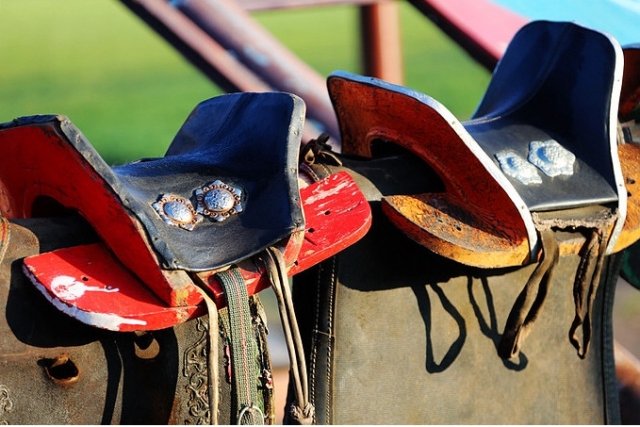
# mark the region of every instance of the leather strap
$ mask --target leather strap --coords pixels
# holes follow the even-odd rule
[[[559,260],[559,250],[553,231],[549,228],[540,232],[544,258],[536,268],[518,297],[508,317],[498,349],[498,353],[502,358],[507,359],[517,356],[524,340],[529,333],[543,305],[552,279],[553,271]]]
[[[259,377],[258,362],[258,349],[252,327],[252,319],[248,301],[248,296],[245,282],[237,268],[233,268],[216,274],[216,277],[223,286],[228,307],[229,321],[228,333],[230,340],[230,358],[232,376],[234,405],[237,411],[237,423],[242,425],[251,424],[264,424],[264,414],[259,404],[259,398],[256,386]]]
[[[219,322],[217,306],[211,297],[201,288],[197,288],[199,293],[201,294],[206,305],[208,313],[208,347],[207,351],[208,399],[210,416],[209,417],[211,425],[218,425],[219,397],[219,386],[218,363],[218,344]]]
[[[276,248],[270,247],[264,253],[263,261],[269,275],[278,305],[291,366],[290,374],[293,385],[295,399],[288,408],[288,415],[295,424],[306,425],[312,425],[315,413],[315,408],[310,402],[305,355],[289,288],[285,265],[281,252]]]
[[[570,329],[569,338],[581,358],[585,358],[588,352],[592,333],[592,316],[593,304],[600,280],[608,239],[608,233],[594,228],[592,233],[585,252],[582,257],[576,276],[573,290],[575,305],[575,316]],[[582,341],[578,340],[577,332],[580,325],[583,328]],[[589,281],[589,271],[595,261],[595,265]]]
[[[545,299],[560,252],[557,240],[552,227],[564,230],[586,229],[592,231],[580,254],[580,262],[575,275],[573,288],[575,315],[569,331],[569,340],[576,349],[579,357],[584,359],[588,353],[592,332],[592,315],[593,303],[600,280],[610,234],[618,214],[604,209],[586,218],[578,219],[564,218],[560,215],[542,216],[534,213],[534,221],[538,230],[542,244],[542,260],[536,268],[518,297],[509,315],[498,350],[500,357],[507,359],[518,355],[522,344],[537,317]],[[578,337],[578,330],[582,326],[582,341]]]

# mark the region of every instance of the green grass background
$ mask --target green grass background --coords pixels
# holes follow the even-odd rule
[[[68,116],[82,131],[108,163],[117,164],[143,157],[161,156],[192,108],[203,100],[223,93],[159,36],[117,0],[0,0],[0,122],[7,122],[16,117],[38,114],[60,114]],[[401,18],[405,79],[405,85],[436,98],[461,119],[469,117],[489,82],[489,73],[472,60],[429,21],[409,4],[401,2]],[[324,76],[337,69],[360,73],[357,10],[352,6],[325,6],[291,10],[266,11],[252,14],[259,23],[271,31],[290,49]]]

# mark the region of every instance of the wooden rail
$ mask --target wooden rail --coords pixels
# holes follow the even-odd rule
[[[288,7],[303,7],[342,4],[358,5],[360,13],[363,73],[399,84],[403,83],[403,74],[398,6],[396,0],[251,0],[185,0],[169,2],[165,0],[120,0],[177,49],[186,58],[223,90],[227,92],[280,90],[296,94],[304,99],[307,106],[307,115],[310,119],[305,127],[304,140],[315,138],[323,131],[328,133],[335,147],[339,149],[340,141],[337,120],[326,90],[325,78],[301,60],[250,16],[249,11]]]

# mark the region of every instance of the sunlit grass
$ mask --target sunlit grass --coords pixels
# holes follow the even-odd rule
[[[16,117],[37,114],[60,114],[68,116],[83,132],[109,163],[116,164],[142,157],[161,156],[191,109],[199,102],[222,92],[167,43],[117,0],[1,0],[0,5],[0,123]],[[406,3],[401,3],[401,15],[406,85],[428,94],[441,101],[460,118],[468,118],[488,83],[488,73],[472,61],[431,23]],[[337,69],[359,72],[359,47],[356,8],[340,6],[255,13],[254,17],[294,52],[324,76]]]

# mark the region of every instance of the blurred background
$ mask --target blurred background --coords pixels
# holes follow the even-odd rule
[[[85,135],[109,164],[116,165],[144,157],[162,156],[176,132],[196,104],[224,92],[195,68],[162,38],[117,0],[0,0],[0,122],[7,122],[17,117],[40,114],[65,114]],[[431,96],[445,105],[461,120],[469,118],[489,82],[490,74],[411,5],[400,1],[400,17],[404,74],[404,85]],[[355,6],[342,5],[256,12],[251,15],[297,55],[324,76],[337,69],[361,73],[357,10]],[[640,356],[640,292],[621,281],[616,297],[614,328],[616,338],[636,355]],[[274,354],[276,364],[286,363],[286,354],[276,350]],[[276,329],[272,334],[277,348],[279,333]]]
[[[109,164],[118,164],[142,157],[162,155],[178,129],[196,104],[222,92],[126,7],[116,0],[0,0],[0,122],[9,121],[16,117],[37,114],[65,114],[82,131]],[[490,74],[471,59],[421,14],[408,4],[401,2],[400,15],[406,85],[436,98],[461,119],[469,117],[488,84]],[[337,69],[359,73],[360,62],[356,6],[342,5],[256,12],[251,15],[292,51],[324,76]]]

